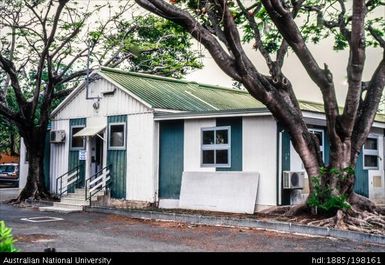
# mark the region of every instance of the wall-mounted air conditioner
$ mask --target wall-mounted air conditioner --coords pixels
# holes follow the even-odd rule
[[[66,135],[64,130],[57,130],[55,131],[51,131],[50,134],[50,142],[53,143],[61,143],[65,142]]]
[[[283,188],[286,189],[302,189],[304,186],[304,182],[305,172],[303,171],[283,171]]]

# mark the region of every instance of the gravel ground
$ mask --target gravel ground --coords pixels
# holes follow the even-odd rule
[[[385,252],[385,245],[367,244],[346,240],[292,234],[258,230],[207,226],[195,226],[172,222],[161,222],[128,218],[116,215],[84,212],[78,213],[64,214],[45,212],[40,212],[33,208],[23,208],[0,204],[0,219],[5,220],[7,225],[13,228],[13,233],[17,241],[16,246],[23,251],[34,252],[40,252],[47,248],[55,248],[60,252],[338,252]],[[21,218],[40,217],[44,216],[62,218],[63,220],[47,222],[29,222]]]

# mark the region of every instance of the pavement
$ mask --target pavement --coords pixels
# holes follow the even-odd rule
[[[338,239],[329,237],[313,236],[273,231],[267,231],[251,228],[228,227],[190,224],[174,221],[159,221],[140,219],[109,213],[85,212],[64,214],[41,212],[31,207],[23,208],[0,203],[0,219],[5,221],[7,225],[13,229],[13,234],[17,241],[16,245],[22,252],[41,252],[47,248],[54,248],[59,252],[334,252],[338,251],[347,252],[385,252],[384,244],[364,243],[354,240]]]
[[[11,188],[8,186],[3,185],[3,187],[1,183],[0,184],[0,202],[8,201],[12,199],[17,198],[18,194],[19,194],[20,190],[19,188]]]

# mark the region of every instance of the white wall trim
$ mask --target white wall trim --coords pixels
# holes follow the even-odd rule
[[[258,112],[247,113],[231,112],[226,112],[228,111],[221,113],[204,113],[200,114],[199,112],[195,114],[191,114],[191,111],[190,113],[184,115],[182,112],[180,115],[174,115],[166,116],[156,117],[153,119],[157,121],[168,120],[178,120],[183,119],[187,120],[194,119],[210,119],[214,118],[233,117],[256,116],[271,116],[271,113],[267,112],[262,112],[258,113]]]

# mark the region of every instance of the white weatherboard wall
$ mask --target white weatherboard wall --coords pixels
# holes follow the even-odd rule
[[[179,207],[186,209],[192,209],[241,213],[254,213],[255,203],[258,186],[258,173],[229,171],[230,172],[184,172],[182,178],[181,192],[180,196]]]
[[[94,99],[86,99],[86,90],[84,87],[76,97],[75,97],[62,109],[54,116],[55,120],[64,119],[86,118],[96,116],[104,116],[119,115],[133,113],[142,113],[151,111],[146,106],[132,97],[122,90],[116,88],[114,94],[102,96],[99,102],[100,106],[98,110],[93,109],[93,104],[98,100]],[[103,79],[100,79],[90,84],[90,90],[94,91],[108,90],[112,90],[116,87],[109,82]]]
[[[260,174],[259,181],[256,204],[256,211],[261,210],[265,208],[277,205],[277,181],[276,177],[277,173],[277,128],[276,121],[271,117],[243,117],[243,122],[242,126],[243,130],[243,172],[257,172]]]
[[[134,200],[152,202],[155,200],[155,187],[156,185],[154,171],[154,159],[155,153],[154,134],[155,130],[154,128],[155,124],[153,120],[153,114],[148,114],[128,115],[127,120],[127,182],[126,180],[127,190],[126,195],[128,200]]]
[[[216,127],[216,119],[200,119],[198,120],[185,120],[184,125],[184,171],[196,171],[215,172],[215,167],[201,167],[201,128]]]
[[[51,144],[50,157],[51,155],[50,164],[50,178],[51,192],[54,192],[56,188],[56,179],[64,173],[68,172],[69,142],[70,135],[69,128],[69,120],[61,120],[59,121],[51,121],[51,131],[60,130],[64,130],[66,135],[65,142],[66,143]]]

